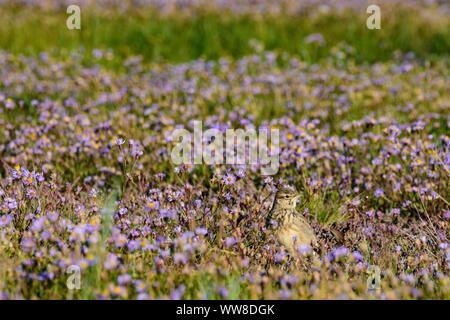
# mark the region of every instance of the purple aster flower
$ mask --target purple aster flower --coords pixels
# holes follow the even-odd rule
[[[174,254],[174,262],[177,263],[182,264],[186,264],[188,260],[188,259],[185,254],[177,252],[177,253]]]
[[[450,211],[445,211],[443,215],[444,218],[446,219],[450,219]]]
[[[183,298],[185,291],[186,288],[185,285],[180,285],[178,288],[174,289],[172,293],[170,295],[170,299],[175,300],[179,300]]]
[[[1,217],[0,218],[0,227],[2,227],[6,226],[10,224],[13,218],[13,215],[5,215]]]
[[[283,251],[279,252],[277,252],[274,257],[275,258],[275,262],[279,263],[284,261],[286,257],[287,257],[285,252]]]
[[[231,185],[235,183],[236,179],[234,175],[230,173],[226,173],[228,174],[223,177],[223,181],[225,185]]]
[[[235,238],[233,237],[228,237],[225,242],[225,246],[229,247],[234,246],[237,242]]]
[[[269,176],[270,177],[266,177],[264,180],[264,183],[269,184],[273,182],[273,178]]]
[[[130,282],[131,280],[131,276],[128,274],[123,274],[118,276],[117,280],[120,285],[124,285]]]
[[[377,188],[374,194],[374,196],[377,198],[382,197],[384,194],[384,192],[382,188]]]
[[[199,210],[202,204],[202,201],[198,199],[196,200],[194,200],[194,206],[195,210]]]
[[[207,234],[208,233],[207,229],[199,227],[197,229],[196,227],[195,233],[198,235],[203,235],[203,236]]]
[[[24,252],[28,252],[34,250],[36,245],[33,239],[31,238],[25,238],[22,243],[23,250]]]
[[[150,298],[148,294],[146,293],[139,293],[136,299],[139,300],[149,300]]]
[[[219,295],[224,299],[228,299],[229,295],[228,291],[226,287],[223,287],[221,286],[218,291]]]
[[[139,249],[141,244],[140,241],[136,240],[132,240],[128,242],[127,247],[130,252],[131,250],[131,252],[136,250]]]
[[[322,34],[318,33],[313,33],[315,34],[311,34],[305,38],[305,42],[307,43],[311,43],[316,42],[321,46],[323,46],[326,44],[324,38]]]
[[[46,221],[46,219],[45,217],[42,217],[38,218],[32,223],[31,228],[32,231],[39,232],[43,227]]]
[[[279,295],[280,298],[283,299],[290,299],[292,296],[292,291],[287,289],[282,289],[278,291]]]
[[[300,244],[298,247],[298,249],[302,256],[306,256],[312,253],[312,248],[307,244]]]
[[[116,255],[114,254],[109,254],[104,264],[105,269],[110,270],[114,269],[119,265],[119,261]]]
[[[148,199],[145,207],[145,211],[147,212],[160,209],[159,208],[159,202],[157,201],[153,201],[152,199]]]
[[[241,168],[237,171],[236,175],[240,178],[242,179],[243,178],[246,176],[245,170]]]
[[[355,251],[352,253],[354,258],[359,261],[362,261],[364,258],[362,254],[357,251]]]
[[[365,212],[365,213],[368,217],[372,217],[375,213],[375,210],[372,209]]]
[[[52,222],[56,222],[58,220],[59,214],[57,211],[53,211],[53,210],[51,211],[47,214],[48,220]]]
[[[141,280],[135,280],[134,283],[135,288],[137,292],[142,293],[146,291],[147,291],[147,286],[145,282]]]
[[[336,259],[342,257],[342,256],[346,256],[348,252],[348,249],[344,246],[342,246],[334,250],[334,255]]]
[[[128,211],[128,209],[124,207],[123,207],[118,210],[118,214],[121,216],[125,215]]]

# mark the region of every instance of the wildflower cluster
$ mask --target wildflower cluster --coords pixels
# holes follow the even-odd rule
[[[188,299],[237,298],[268,299],[375,298],[449,298],[450,141],[449,130],[448,68],[442,60],[431,63],[418,60],[411,54],[397,54],[388,62],[357,65],[356,49],[343,43],[333,48],[321,64],[311,64],[289,53],[263,50],[240,59],[222,58],[217,61],[194,60],[188,63],[148,65],[138,57],[130,57],[120,72],[83,61],[80,48],[64,59],[44,52],[34,58],[0,51],[0,272],[0,298]],[[184,128],[192,132],[195,120],[201,120],[204,126],[225,133],[227,129],[277,128],[280,133],[280,169],[275,176],[263,176],[256,165],[195,164],[176,166],[171,162],[174,130]],[[296,210],[308,219],[319,239],[315,246],[299,245],[297,256],[290,255],[280,248],[265,222],[276,188],[282,184],[294,186],[303,193]],[[67,290],[68,267],[79,266],[82,281],[80,290]],[[380,290],[367,290],[368,266],[377,266],[381,269]],[[113,50],[96,49],[91,53],[96,62],[114,54]],[[324,38],[315,33],[307,41],[320,43]],[[234,11],[241,1],[229,1]]]

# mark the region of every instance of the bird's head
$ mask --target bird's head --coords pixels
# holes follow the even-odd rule
[[[296,192],[295,189],[288,187],[283,186],[278,189],[275,198],[276,203],[281,207],[286,208],[295,208],[297,200],[301,195]]]

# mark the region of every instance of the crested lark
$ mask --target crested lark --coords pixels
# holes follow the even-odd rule
[[[292,253],[295,252],[300,244],[306,244],[311,245],[311,243],[317,241],[314,232],[304,217],[296,211],[296,201],[301,196],[293,190],[286,187],[280,187],[276,194],[272,208],[266,219],[266,228],[271,225],[271,220],[277,222],[277,226],[275,228],[275,235],[281,245],[282,245]]]

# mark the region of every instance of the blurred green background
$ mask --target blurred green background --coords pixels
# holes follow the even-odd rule
[[[448,58],[450,50],[450,29],[448,17],[437,12],[432,8],[425,9],[421,7],[393,5],[381,9],[381,30],[371,30],[366,27],[366,20],[369,15],[364,10],[348,9],[335,12],[319,13],[315,11],[306,11],[301,14],[253,14],[249,13],[237,14],[223,10],[194,10],[164,14],[151,7],[128,9],[125,13],[119,10],[99,10],[93,7],[81,7],[81,30],[69,30],[66,26],[66,20],[69,15],[63,10],[46,10],[13,4],[0,6],[0,18],[2,25],[0,32],[0,48],[12,53],[34,54],[45,51],[64,55],[83,46],[89,54],[86,58],[91,59],[92,49],[114,49],[114,58],[102,63],[118,68],[129,55],[141,55],[145,61],[175,63],[189,61],[200,58],[215,59],[226,56],[236,58],[253,53],[255,49],[251,40],[257,40],[264,50],[276,50],[296,54],[308,62],[317,62],[329,56],[330,49],[338,43],[344,42],[355,49],[355,61],[366,62],[384,61],[391,58],[394,51],[399,50],[404,53],[412,51],[419,57],[431,60]],[[305,42],[305,38],[312,33],[322,33],[326,45]]]

